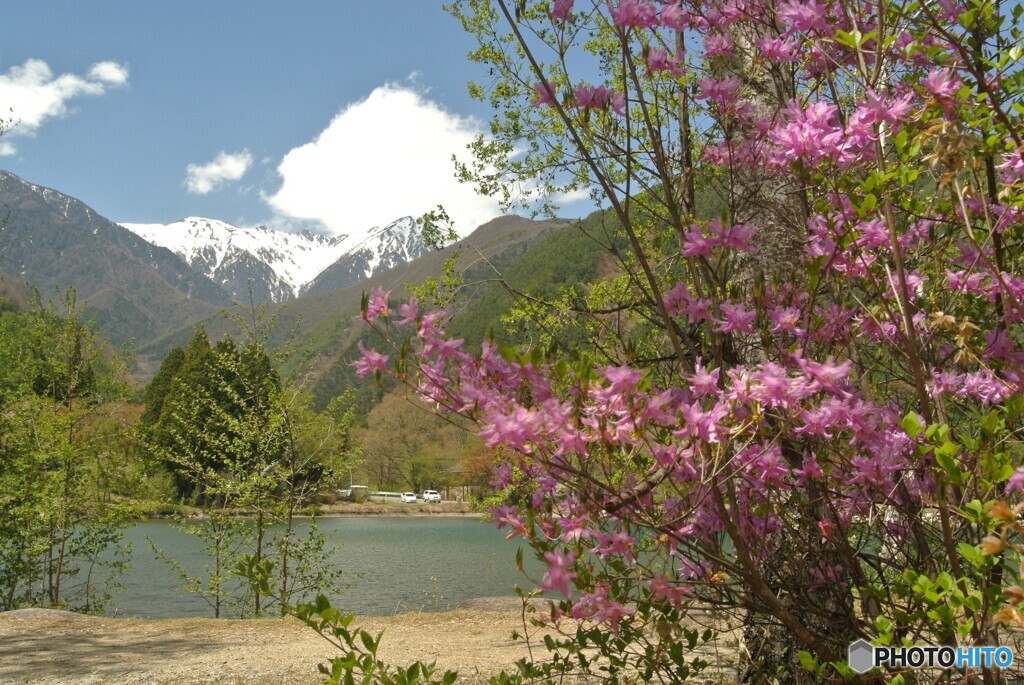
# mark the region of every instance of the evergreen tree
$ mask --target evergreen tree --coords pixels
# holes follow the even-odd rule
[[[145,409],[140,417],[140,424],[144,427],[148,427],[158,422],[160,417],[164,402],[174,378],[180,370],[185,360],[185,350],[177,346],[170,351],[162,363],[157,373],[146,390],[144,398]]]

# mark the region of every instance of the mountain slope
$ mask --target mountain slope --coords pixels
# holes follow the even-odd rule
[[[444,262],[457,251],[460,256],[456,270],[466,276],[462,306],[488,285],[495,275],[491,265],[501,268],[514,262],[534,244],[567,224],[560,220],[537,222],[512,215],[491,221],[454,245],[439,251],[434,251],[385,271],[345,288],[307,295],[282,303],[274,308],[275,324],[269,343],[274,348],[290,342],[295,354],[289,359],[289,370],[302,376],[320,404],[324,404],[345,389],[350,379],[350,363],[357,340],[368,333],[358,317],[362,293],[377,287],[392,291],[395,298],[407,297],[403,287],[407,283],[417,285],[441,273]],[[159,361],[174,347],[184,345],[192,335],[191,325],[166,334],[140,350],[140,356]],[[227,333],[238,334],[232,323],[222,316],[212,316],[201,322],[214,340]]]
[[[109,339],[117,345],[133,338],[143,343],[164,333],[208,316],[222,306],[230,304],[230,296],[206,277],[196,272],[169,250],[155,246],[101,216],[82,202],[57,191],[30,183],[8,172],[0,171],[0,193],[7,215],[0,234],[0,269],[39,288],[43,300],[54,297],[57,288],[75,287],[80,302],[88,302]]]
[[[464,281],[450,311],[456,317],[493,283],[499,272],[517,261],[533,247],[567,225],[565,220],[534,221],[513,215],[492,220],[450,247],[434,252],[344,289],[300,298],[284,307],[280,323],[303,322],[294,344],[299,353],[294,363],[302,368],[317,403],[323,405],[349,387],[358,387],[357,394],[377,395],[379,390],[366,383],[358,383],[350,366],[359,340],[370,341],[372,334],[358,317],[362,293],[378,287],[392,292],[393,302],[408,297],[405,284],[420,285],[429,278],[439,278],[446,260],[458,252],[456,272]],[[366,410],[377,397],[358,397],[361,408]]]

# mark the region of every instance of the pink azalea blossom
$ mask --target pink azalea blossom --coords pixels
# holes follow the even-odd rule
[[[780,37],[776,38],[764,36],[755,40],[754,44],[760,53],[761,57],[772,62],[792,62],[796,60],[799,49],[799,44],[795,40]]]
[[[681,253],[684,257],[704,256],[708,257],[711,256],[711,243],[703,234],[701,227],[694,223],[684,237]]]
[[[719,368],[708,370],[704,367],[701,360],[698,360],[695,365],[694,373],[687,378],[690,384],[690,388],[696,397],[702,397],[713,394],[718,393],[718,386],[719,376],[721,369]]]
[[[497,413],[490,417],[490,421],[478,434],[490,448],[494,448],[500,444],[525,453],[530,451],[530,444],[539,440],[539,431],[541,427],[541,419],[536,411],[519,406],[511,414]]]
[[[576,579],[576,573],[572,570],[576,557],[576,552],[572,551],[567,553],[560,548],[552,552],[545,552],[544,555],[547,571],[538,585],[540,589],[546,592],[556,591],[567,597],[572,596],[572,581]]]
[[[693,595],[693,591],[691,587],[687,585],[680,585],[665,576],[655,573],[648,582],[648,587],[651,592],[652,597],[665,600],[670,604],[677,607],[681,605],[684,599]]]
[[[568,19],[573,8],[574,0],[554,0],[553,6],[550,14],[550,18],[555,21],[564,21]]]
[[[419,315],[419,305],[417,297],[413,297],[407,302],[399,305],[399,313],[402,318],[396,321],[396,325],[407,325],[416,322]]]
[[[1024,181],[1024,150],[1017,149],[1002,156],[1002,161],[995,167],[1002,172],[1002,178],[1005,183],[1011,183]]]
[[[952,69],[946,68],[935,68],[928,73],[928,75],[921,80],[921,85],[932,95],[938,100],[943,103],[948,103],[960,88],[962,84]]]
[[[657,11],[654,5],[644,0],[619,0],[614,6],[609,0],[609,12],[614,23],[619,26],[642,28],[655,28],[658,23]]]
[[[1005,488],[1007,493],[1011,493],[1015,491],[1024,491],[1024,466],[1022,466],[1017,468],[1007,481]]]
[[[362,314],[365,321],[370,322],[374,321],[379,316],[387,316],[389,305],[390,290],[385,292],[381,287],[377,287],[369,295],[366,311]]]
[[[681,64],[681,58],[677,55],[669,56],[667,49],[658,47],[659,48],[651,48],[648,52],[646,58],[647,67],[646,71],[648,75],[666,71],[676,76],[680,76],[684,73]]]
[[[371,373],[378,371],[385,373],[387,372],[387,366],[388,356],[373,350],[369,350],[364,347],[361,340],[356,343],[362,357],[352,362],[358,376],[363,377]]]
[[[692,298],[687,305],[686,312],[687,316],[691,323],[696,323],[703,321],[710,320],[711,316],[711,309],[713,302],[708,298],[696,298]]]
[[[798,328],[797,324],[801,321],[801,314],[800,310],[794,307],[776,307],[769,310],[768,314],[769,318],[775,325],[770,329],[772,333],[786,332],[798,336],[803,334],[802,328]]]
[[[728,76],[721,80],[717,80],[709,76],[701,79],[697,80],[698,94],[694,97],[699,100],[707,99],[711,102],[721,104],[727,104],[733,102],[741,84],[738,78],[732,76]]]
[[[705,57],[722,56],[731,56],[733,53],[733,41],[728,35],[722,34],[709,34],[705,36],[703,43]]]
[[[686,284],[680,281],[673,288],[666,290],[663,296],[663,300],[667,311],[670,315],[675,316],[682,314],[685,310],[686,305],[689,300],[689,295]]]
[[[610,109],[618,114],[624,114],[624,97],[622,93],[614,92],[603,85],[595,87],[587,85],[580,85],[573,89],[574,106],[579,109],[593,108],[598,109]]]
[[[610,555],[616,555],[624,558],[630,561],[634,560],[633,549],[637,545],[637,541],[635,537],[619,530],[613,530],[609,533],[605,534],[599,534],[596,538],[597,545],[591,551],[603,557]]]
[[[795,102],[791,103],[785,110],[790,122],[770,132],[769,137],[770,141],[779,147],[785,159],[799,159],[810,162],[828,158],[844,162],[849,160],[848,152],[844,147],[846,137],[843,128],[839,125],[838,112],[836,106],[823,101],[818,101],[811,104],[805,109]]]
[[[721,306],[722,319],[716,321],[715,331],[726,333],[736,332],[745,333],[752,333],[752,326],[755,316],[755,312],[747,309],[740,304],[733,305],[728,303],[723,303]]]
[[[538,107],[542,105],[552,106],[556,105],[553,92],[549,90],[550,84],[539,81],[533,85],[534,94],[531,100],[532,107]]]
[[[580,604],[586,605],[591,609],[588,618],[599,623],[607,623],[611,632],[617,634],[620,630],[621,620],[635,613],[635,609],[625,607],[620,603],[613,600],[608,596],[608,587],[604,584],[598,584],[592,593],[586,593],[581,597]]]
[[[661,25],[669,29],[676,31],[683,31],[689,28],[692,20],[688,11],[679,4],[666,4],[662,10],[661,19]]]
[[[819,0],[808,0],[804,2],[797,0],[789,0],[779,4],[778,15],[780,21],[789,26],[790,31],[808,33],[813,31],[824,32],[829,28],[826,19],[826,6]]]

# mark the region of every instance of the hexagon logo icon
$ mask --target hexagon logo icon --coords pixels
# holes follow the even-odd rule
[[[874,647],[864,639],[860,639],[848,646],[848,664],[852,670],[859,674],[865,673],[874,667]]]

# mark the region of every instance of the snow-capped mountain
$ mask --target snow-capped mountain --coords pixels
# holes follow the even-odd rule
[[[303,294],[313,294],[343,288],[426,254],[429,250],[424,244],[415,220],[411,217],[403,217],[384,227],[374,227],[364,239],[346,241],[344,254],[323,270],[303,288]]]
[[[268,298],[275,302],[290,299],[302,293],[324,291],[356,282],[422,255],[426,251],[412,218],[404,217],[382,228],[373,228],[366,238],[342,236],[329,238],[306,231],[291,233],[265,227],[241,228],[218,220],[191,217],[169,224],[120,224],[150,243],[167,248],[226,289],[237,300],[246,301],[250,286],[257,300]],[[324,272],[346,272],[352,277],[348,283],[313,289],[308,287]],[[344,279],[328,278],[324,282],[339,283]]]

